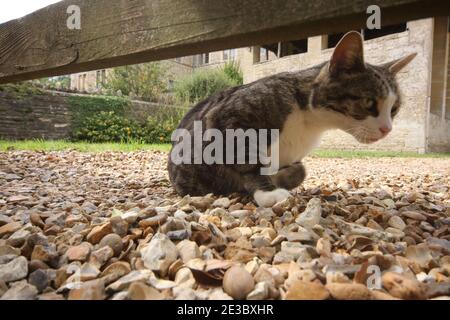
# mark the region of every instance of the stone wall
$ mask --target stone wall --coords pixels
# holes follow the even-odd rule
[[[27,139],[70,139],[71,131],[72,113],[68,98],[72,96],[88,96],[88,95],[53,92],[47,92],[44,94],[36,94],[28,96],[20,96],[13,94],[0,91],[0,139],[18,140]],[[147,117],[153,113],[158,109],[170,107],[141,101],[132,101],[126,116],[139,122],[146,121]]]
[[[36,95],[24,97],[20,97],[2,92],[0,92],[0,139],[34,139],[38,138],[47,139],[61,139],[69,137],[70,133],[70,123],[71,117],[66,97],[49,95]]]
[[[368,145],[360,144],[350,135],[340,131],[330,131],[324,135],[321,147],[337,149],[362,149],[408,151],[423,153],[427,151],[426,138],[427,104],[429,92],[431,53],[433,26],[433,18],[407,22],[407,31],[365,41],[365,57],[367,62],[374,64],[379,64],[399,58],[413,52],[418,52],[417,56],[409,66],[399,73],[398,79],[403,98],[403,105],[401,110],[394,122],[394,128],[388,137],[374,144]],[[322,40],[324,36],[308,38],[308,52],[259,63],[253,64],[250,58],[241,61],[241,65],[244,71],[244,82],[248,83],[269,75],[275,74],[280,72],[301,70],[328,60],[334,50],[321,47],[327,42]],[[248,57],[253,53],[247,53]],[[448,145],[450,140],[446,140]]]

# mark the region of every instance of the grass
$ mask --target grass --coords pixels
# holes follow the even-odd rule
[[[137,142],[125,143],[100,143],[78,142],[73,142],[62,140],[35,140],[13,141],[0,140],[0,151],[17,150],[44,151],[52,151],[75,150],[82,152],[94,152],[113,151],[128,152],[142,150],[164,151],[168,152],[170,149],[170,144],[145,144]]]
[[[170,149],[170,144],[143,144],[138,142],[124,143],[99,143],[77,142],[73,142],[62,140],[35,140],[13,141],[0,140],[0,151],[16,150],[49,151],[76,150],[82,152],[91,152],[114,151],[128,152],[142,150],[148,150],[168,152]],[[336,150],[330,150],[316,149],[311,154],[312,157],[323,158],[363,158],[372,157],[376,158],[385,157],[408,158],[450,158],[450,153],[437,153],[419,154],[412,152],[380,151]]]
[[[384,151],[376,151],[354,150],[333,150],[315,149],[311,154],[312,157],[325,158],[364,158],[368,157],[379,158],[383,157],[394,158],[450,158],[450,153],[432,153],[420,154],[413,152]]]

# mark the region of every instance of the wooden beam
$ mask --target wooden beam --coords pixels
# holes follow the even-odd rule
[[[180,0],[65,0],[18,19],[0,25],[0,83],[65,74],[164,59],[224,49],[298,39],[310,36],[337,32],[364,26],[367,18],[366,9],[374,0],[314,0]],[[446,0],[381,0],[375,2],[382,8],[382,25],[438,15],[450,15],[450,2]],[[67,9],[69,5],[78,5],[81,9],[81,30],[69,30],[66,23],[68,18]]]

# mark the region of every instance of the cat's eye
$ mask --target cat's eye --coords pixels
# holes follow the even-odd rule
[[[393,107],[391,110],[391,115],[393,115],[397,114],[398,110],[398,108],[397,107]]]
[[[379,116],[378,115],[378,101],[375,99],[371,99],[369,103],[369,113],[375,117]]]

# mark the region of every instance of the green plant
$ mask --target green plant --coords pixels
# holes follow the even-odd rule
[[[55,77],[43,78],[35,80],[33,80],[33,84],[39,87],[44,89],[57,90],[69,90],[70,88],[70,76],[57,76]]]
[[[101,112],[85,120],[83,127],[79,128],[74,131],[74,137],[78,140],[85,140],[93,142],[122,142],[137,141],[141,140],[144,135],[144,130],[137,122],[117,114],[113,111],[105,112],[107,111],[101,111]]]
[[[186,109],[178,108],[167,108],[163,109],[160,109],[147,119],[145,134],[145,141],[148,143],[171,143],[171,137],[172,133],[177,127],[182,118],[186,114]]]
[[[130,101],[126,99],[118,97],[98,96],[69,96],[68,101],[71,109],[72,117],[72,134],[73,138],[77,139],[75,133],[76,132],[80,132],[80,129],[84,128],[87,121],[102,112],[113,112],[114,115],[123,117],[130,106]]]
[[[119,91],[124,95],[129,96],[132,94],[144,100],[151,101],[156,101],[160,95],[167,91],[167,87],[166,76],[167,72],[167,68],[162,64],[158,62],[151,62],[142,64],[125,66],[112,69],[111,73],[107,76],[107,80],[104,86],[112,95]]]
[[[10,84],[0,85],[0,92],[3,92],[11,96],[16,99],[21,100],[33,95],[39,95],[43,93],[41,89],[37,87],[30,81],[26,81],[17,83],[13,84]]]
[[[175,83],[174,89],[175,97],[182,103],[194,104],[217,92],[239,84],[236,80],[231,78],[225,73],[223,69],[215,69],[213,70],[199,70]]]
[[[222,70],[232,81],[238,85],[242,85],[243,83],[243,73],[238,62],[233,60],[228,62],[222,67]]]

